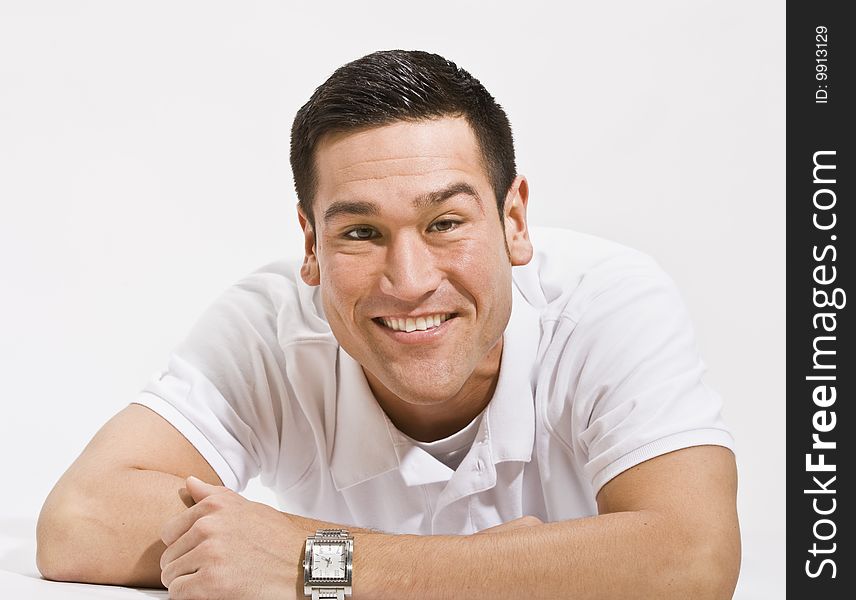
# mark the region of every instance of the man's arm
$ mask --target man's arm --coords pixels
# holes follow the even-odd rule
[[[192,474],[212,484],[223,484],[216,473],[184,436],[152,410],[132,403],[108,421],[98,432],[54,487],[44,503],[37,525],[37,567],[47,579],[146,587],[161,587],[159,560],[165,547],[159,538],[160,527],[169,517],[186,509],[177,491],[184,487],[185,478]]]
[[[163,588],[160,560],[166,547],[161,538],[161,529],[166,521],[187,509],[193,501],[184,489],[187,476],[192,475],[210,484],[222,486],[221,479],[191,443],[160,415],[141,405],[131,404],[108,421],[98,432],[54,487],[44,503],[37,525],[37,567],[45,578],[54,580],[142,587]],[[309,536],[317,529],[334,525],[309,518],[285,515]],[[349,527],[353,532],[368,533],[372,530]]]
[[[718,446],[701,446],[672,452],[645,462],[621,474],[605,485],[598,496],[599,516],[545,524],[492,535],[459,536],[355,535],[354,597],[378,600],[407,597],[430,599],[463,598],[568,598],[574,600],[632,598],[699,600],[732,598],[740,563],[740,539],[736,508],[736,468],[732,452]]]
[[[536,519],[524,519],[487,531],[485,535],[459,536],[413,536],[354,531],[354,600],[525,598],[697,600],[726,599],[732,597],[740,562],[740,542],[736,511],[736,469],[731,451],[717,446],[702,446],[673,452],[645,462],[617,476],[602,489],[598,497],[600,516],[539,525]],[[167,547],[162,557],[163,581],[174,599],[227,597],[233,600],[302,597],[302,542],[317,524],[244,499],[228,489],[188,480],[187,485],[197,504],[168,519],[160,533]]]

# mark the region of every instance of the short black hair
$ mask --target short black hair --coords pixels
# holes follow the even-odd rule
[[[388,50],[374,52],[338,68],[312,95],[296,114],[292,127],[290,159],[299,203],[311,225],[315,226],[312,204],[317,185],[317,174],[315,170],[315,150],[322,137],[327,134],[345,132],[385,125],[398,121],[413,121],[453,116],[464,117],[472,129],[478,142],[485,167],[495,195],[500,221],[503,222],[503,203],[508,190],[516,177],[516,171],[512,132],[506,113],[479,81],[465,70],[439,55],[421,51]]]

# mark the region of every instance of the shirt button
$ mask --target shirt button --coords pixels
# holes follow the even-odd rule
[[[484,469],[484,463],[482,459],[478,459],[476,463],[476,468],[474,469],[478,472],[482,472]]]

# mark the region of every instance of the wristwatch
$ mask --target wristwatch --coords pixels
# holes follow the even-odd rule
[[[345,596],[352,596],[352,563],[354,538],[344,529],[319,529],[314,536],[307,537],[303,563],[304,573],[304,594],[313,600],[330,599],[343,600]]]

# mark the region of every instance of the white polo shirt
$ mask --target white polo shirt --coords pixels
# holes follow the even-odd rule
[[[529,265],[513,268],[513,309],[506,329],[498,383],[469,450],[456,470],[450,469],[397,430],[374,399],[360,365],[339,346],[324,317],[318,288],[305,285],[299,275],[300,261],[277,261],[256,271],[222,293],[170,356],[167,369],[156,375],[135,400],[165,417],[195,446],[229,488],[240,492],[255,475],[276,492],[281,510],[346,525],[417,534],[469,534],[528,514],[554,522],[597,514],[595,496],[603,485],[621,472],[655,456],[686,447],[711,444],[733,448],[733,440],[722,422],[720,398],[701,381],[705,367],[699,356],[690,320],[674,284],[650,258],[625,246],[568,230],[531,228],[535,255]]]

